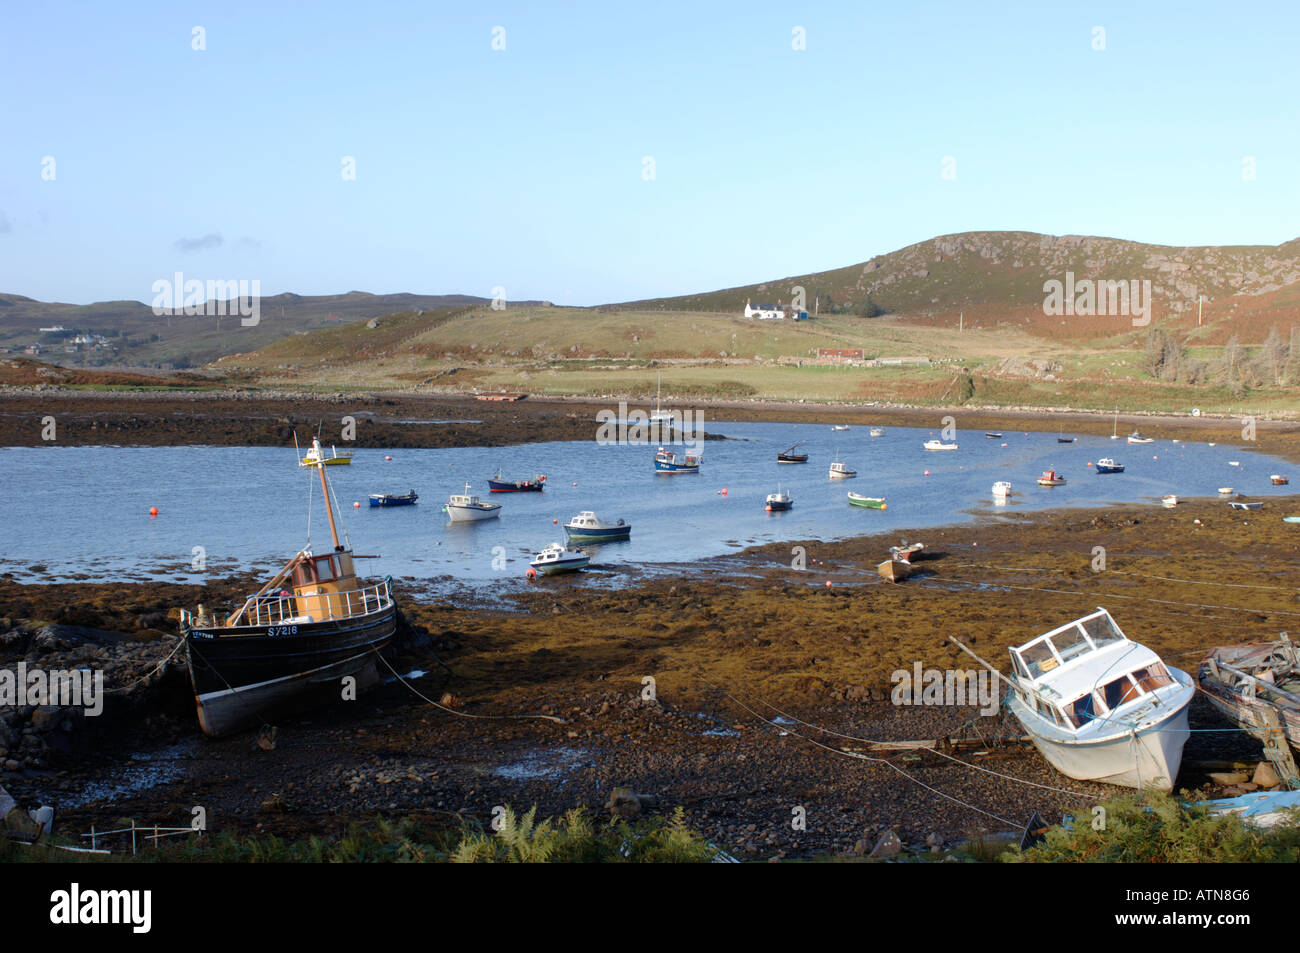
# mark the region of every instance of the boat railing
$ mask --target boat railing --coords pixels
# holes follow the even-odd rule
[[[386,578],[381,582],[364,588],[338,593],[320,593],[316,595],[299,597],[291,595],[265,596],[250,601],[249,607],[241,618],[241,625],[264,626],[290,623],[299,618],[298,598],[324,599],[329,618],[334,619],[362,616],[388,609],[393,605],[391,579]],[[182,627],[191,627],[198,624],[198,617],[182,608],[179,613]],[[201,628],[218,624],[215,616],[203,617]]]

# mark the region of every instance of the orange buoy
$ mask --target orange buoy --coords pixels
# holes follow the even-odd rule
[[[393,459],[391,455],[386,455],[385,458],[386,461],[392,461],[392,459]]]
[[[930,477],[930,472],[927,468],[924,472],[924,475],[928,477],[929,475]]]
[[[881,507],[882,511],[883,510],[887,509],[887,504],[882,502]]]
[[[149,514],[152,518],[157,516],[159,512],[157,507],[150,507]]]
[[[827,580],[825,584],[827,588],[829,588],[833,587],[833,584],[831,580]]]
[[[355,501],[354,500],[353,507],[355,508],[359,508],[361,504],[359,502]]]
[[[728,488],[724,488],[719,491],[720,495],[727,496],[728,494]]]
[[[572,485],[576,487],[578,485],[577,481],[573,481]]]
[[[553,524],[558,524],[558,519],[553,519]]]
[[[534,580],[538,574],[534,568],[530,567],[525,574],[527,579],[530,581]]]

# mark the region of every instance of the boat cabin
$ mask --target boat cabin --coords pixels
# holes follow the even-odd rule
[[[1030,690],[1020,690],[1021,700],[1041,717],[1067,731],[1077,730],[1096,720],[1105,719],[1132,703],[1150,699],[1151,694],[1178,683],[1153,651],[1127,639],[1104,608],[1095,613],[1061,627],[1009,651],[1017,683]]]
[[[307,552],[299,559],[292,572],[292,590],[299,614],[309,616],[314,621],[348,617],[364,609],[364,598],[359,594],[351,551],[342,550],[318,555]]]

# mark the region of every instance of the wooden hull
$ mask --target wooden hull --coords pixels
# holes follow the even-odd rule
[[[1198,670],[1198,683],[1203,693],[1215,708],[1229,720],[1253,736],[1262,740],[1267,730],[1266,712],[1271,712],[1281,726],[1291,746],[1300,752],[1300,706],[1278,696],[1273,700],[1259,697],[1259,690],[1253,697],[1245,691],[1230,684],[1224,678],[1216,677],[1210,661],[1221,661],[1243,670],[1252,671],[1263,665],[1274,651],[1274,643],[1257,643],[1237,646],[1216,648],[1203,659]]]
[[[891,583],[896,583],[909,577],[913,571],[913,566],[908,562],[897,559],[889,559],[877,565],[877,571],[880,576]]]
[[[778,455],[777,462],[780,464],[802,464],[808,462],[808,455]]]
[[[397,609],[391,604],[385,609],[355,618],[324,622],[266,626],[245,626],[228,629],[187,626],[182,629],[200,725],[205,734],[217,736],[256,724],[273,714],[342,699],[342,680],[346,675],[356,678],[359,691],[377,682],[376,654],[388,649],[397,629]]]
[[[848,501],[850,505],[861,508],[878,509],[882,510],[886,508],[886,501],[882,498],[869,498],[860,496],[853,494],[849,494]]]

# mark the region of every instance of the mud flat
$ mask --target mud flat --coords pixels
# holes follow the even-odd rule
[[[342,419],[348,415],[356,419],[355,446],[372,448],[498,446],[545,441],[582,441],[595,439],[596,413],[617,409],[618,400],[534,397],[512,403],[480,401],[470,397],[397,393],[315,395],[267,391],[99,392],[10,388],[0,390],[0,446],[33,446],[48,443],[43,437],[46,417],[54,417],[58,445],[181,446],[290,446],[296,431],[301,441],[319,428],[325,442],[341,442]],[[702,412],[708,433],[724,432],[727,421],[820,422],[940,429],[943,416],[952,415],[962,430],[1052,430],[1064,427],[1077,434],[1109,434],[1115,425],[1110,415],[1099,413],[963,408],[924,408],[744,401],[705,401],[672,406]],[[1242,419],[1160,415],[1120,414],[1118,429],[1124,435],[1136,428],[1157,440],[1192,440],[1236,444],[1244,443]],[[1255,425],[1254,449],[1300,462],[1300,422],[1259,419]],[[628,401],[629,408],[649,408],[650,401]]]
[[[110,694],[100,718],[29,709],[5,710],[0,782],[22,804],[52,803],[63,831],[87,831],[129,816],[141,823],[180,824],[202,805],[212,829],[286,836],[338,834],[351,820],[423,813],[434,823],[488,822],[495,806],[509,804],[555,813],[580,804],[600,810],[615,786],[651,795],[650,811],[683,805],[693,826],[742,857],[790,857],[861,852],[889,829],[913,846],[1010,828],[1038,810],[1051,819],[1118,789],[1064,779],[1027,746],[995,744],[999,728],[1020,735],[1019,726],[968,708],[895,706],[890,699],[893,671],[971,667],[946,640],[955,634],[999,665],[1008,646],[1104,604],[1128,634],[1188,671],[1215,644],[1271,638],[1300,621],[1300,528],[1279,518],[1300,509],[1300,499],[1288,496],[1246,514],[1217,501],[991,517],[965,526],[903,534],[927,543],[921,574],[901,585],[883,584],[871,569],[894,536],[807,544],[807,570],[790,569],[790,545],[772,545],[612,592],[576,577],[546,579],[492,609],[440,601],[410,582],[399,595],[413,634],[394,668],[403,675],[357,701],[279,723],[270,751],[251,733],[215,741],[199,736],[179,657],[160,664],[177,645],[168,609],[196,604],[221,605],[247,591],[251,580],[231,577],[203,587],[168,583],[25,585],[0,578],[0,664],[102,665]],[[1179,787],[1209,783],[1195,762],[1258,759],[1259,745],[1239,734],[1192,734]],[[945,738],[963,732],[989,744],[955,756],[986,771],[924,751],[875,752],[870,741]],[[1192,727],[1225,727],[1199,699],[1193,706]],[[806,810],[807,831],[790,827],[795,807]],[[654,678],[655,700],[644,699],[647,677]],[[514,716],[553,715],[564,723]]]

